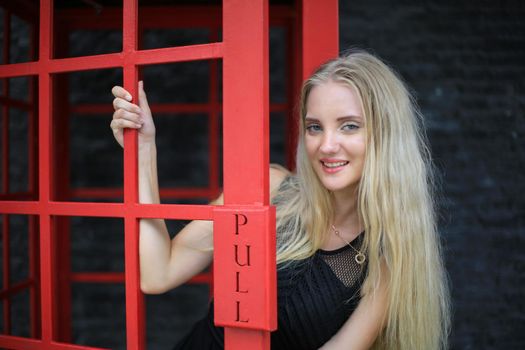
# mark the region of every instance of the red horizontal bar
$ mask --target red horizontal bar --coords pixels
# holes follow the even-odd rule
[[[20,63],[12,64],[4,64],[0,65],[0,78],[5,78],[23,76],[30,76],[39,74],[40,63],[33,61],[31,62]]]
[[[206,188],[165,188],[160,190],[160,194],[161,198],[208,198],[219,195],[216,191]],[[123,192],[122,188],[80,188],[78,189],[72,189],[71,192],[73,198],[123,198]]]
[[[9,98],[8,97],[0,96],[0,104],[6,106],[6,107],[17,108],[23,110],[29,111],[32,110],[33,106],[28,102],[22,100],[18,100]]]
[[[195,276],[186,283],[193,284],[210,284],[212,281],[212,274],[210,273],[202,273]]]
[[[54,73],[63,73],[68,72],[121,67],[126,59],[122,53],[114,53],[110,54],[106,54],[67,58],[56,59],[50,60],[47,64],[43,62],[33,62],[14,64],[0,65],[0,78],[22,76],[37,75],[40,71]],[[205,44],[138,51],[128,58],[138,65],[146,65],[175,62],[211,59],[217,59],[222,57],[223,48],[221,43]]]
[[[9,287],[0,291],[0,300],[8,297],[12,295],[20,292],[34,285],[34,280],[30,279],[25,281],[12,285]]]
[[[84,272],[80,273],[71,273],[71,282],[86,283],[123,283],[125,280],[124,272]]]
[[[104,348],[98,348],[81,345],[68,344],[55,342],[46,343],[41,340],[36,339],[26,338],[15,336],[4,335],[0,335],[0,342],[2,346],[8,349],[21,350],[108,350]]]
[[[120,217],[124,216],[124,205],[121,203],[89,203],[67,202],[58,202],[44,203],[32,201],[23,202],[21,201],[0,201],[0,213],[5,214],[18,214],[35,215],[44,214],[70,216],[84,216],[107,217]]]
[[[0,342],[2,346],[9,349],[22,350],[40,350],[45,349],[44,344],[41,340],[5,335],[0,335]]]
[[[102,217],[123,217],[125,214],[125,206],[121,203],[89,203],[67,202],[50,202],[47,206],[49,215],[58,216],[79,216]]]
[[[213,210],[214,206],[210,205],[191,205],[169,204],[133,204],[133,211],[136,217],[145,218],[161,218],[170,219],[193,220],[213,220]]]
[[[83,345],[68,344],[64,343],[55,342],[51,342],[51,344],[50,345],[45,347],[44,349],[55,350],[111,350],[108,348],[103,348],[91,347]]]
[[[42,209],[39,202],[31,201],[0,201],[0,213],[5,214],[17,214],[36,215],[41,213]]]
[[[49,61],[49,66],[42,65],[44,71],[48,71],[52,73],[62,73],[75,71],[79,71],[101,69],[105,69],[121,67],[123,62],[123,57],[122,53],[113,53],[109,54],[104,54],[87,56],[68,58],[54,59]]]
[[[72,198],[123,198],[123,188],[83,188],[81,189],[71,189],[70,191]]]
[[[123,283],[125,280],[124,272],[84,272],[80,273],[75,273],[71,274],[71,281],[78,283]],[[195,276],[186,283],[193,284],[202,284],[211,282],[212,278],[210,273],[202,273]]]
[[[147,65],[173,62],[177,62],[198,60],[215,59],[222,58],[223,54],[223,44],[219,42],[220,43],[214,43],[195,45],[165,48],[137,51],[135,61],[139,65]]]
[[[56,59],[49,61],[49,71],[53,73],[99,69],[121,67],[125,61],[130,60],[139,65],[145,65],[165,63],[209,59],[222,57],[222,43],[207,44],[176,47],[157,49],[138,51],[128,57],[121,53],[104,54],[69,58]]]
[[[130,205],[121,203],[102,203],[70,202],[52,202],[45,204],[38,202],[28,202],[0,201],[0,214],[23,214],[30,215],[47,214],[55,216],[77,216],[100,217],[117,217],[134,216],[138,218],[161,218],[179,220],[212,220],[213,214],[213,206],[207,205],[165,204],[142,204],[134,203]]]

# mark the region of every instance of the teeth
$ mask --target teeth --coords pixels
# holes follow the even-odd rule
[[[330,162],[332,163],[323,162],[323,165],[329,168],[333,168],[345,165],[349,162],[346,161],[341,161],[343,162]]]

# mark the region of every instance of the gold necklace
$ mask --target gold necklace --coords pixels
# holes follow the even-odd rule
[[[357,253],[355,257],[355,261],[360,265],[361,265],[365,262],[366,258],[366,256],[359,250],[358,250],[351,245],[349,241],[348,241],[343,237],[342,237],[340,233],[335,227],[336,226],[332,224],[331,226],[336,236],[337,236],[341,239]]]

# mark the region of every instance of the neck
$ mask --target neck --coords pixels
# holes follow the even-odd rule
[[[343,193],[337,192],[333,192],[334,218],[333,223],[336,227],[346,231],[349,230],[356,232],[362,232],[361,221],[359,215],[357,201],[357,189]]]

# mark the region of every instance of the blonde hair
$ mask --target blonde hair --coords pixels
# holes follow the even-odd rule
[[[358,190],[358,209],[365,232],[363,246],[368,258],[368,272],[361,291],[362,295],[374,293],[381,279],[381,261],[385,263],[388,271],[387,284],[388,309],[383,329],[374,345],[374,349],[446,349],[450,321],[449,292],[436,225],[435,211],[432,196],[433,185],[430,154],[422,125],[422,119],[414,101],[404,84],[394,71],[376,57],[364,51],[355,51],[323,64],[303,85],[300,102],[299,139],[297,150],[297,175],[284,185],[276,197],[278,242],[277,260],[283,267],[288,262],[309,257],[321,248],[333,216],[333,206],[330,194],[319,180],[305,152],[304,135],[304,121],[308,96],[313,87],[331,81],[343,84],[356,91],[361,100],[365,121],[367,142],[364,168]]]

